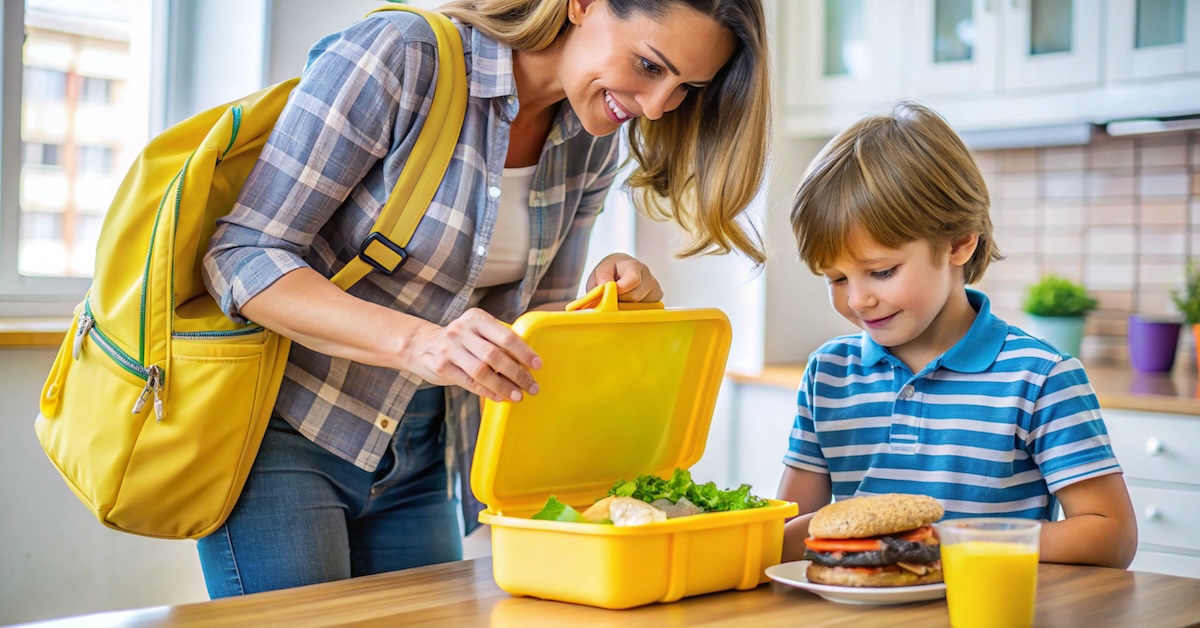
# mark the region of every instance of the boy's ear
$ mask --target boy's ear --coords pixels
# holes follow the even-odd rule
[[[956,266],[964,266],[973,256],[979,244],[979,236],[975,232],[964,236],[952,242],[949,255],[949,259],[950,263]]]

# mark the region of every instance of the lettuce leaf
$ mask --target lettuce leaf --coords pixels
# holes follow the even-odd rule
[[[582,514],[569,505],[558,500],[556,496],[551,496],[547,501],[543,509],[530,518],[540,520],[575,522],[586,523],[607,524],[611,525],[612,521],[608,519],[597,521],[590,520],[583,517]]]
[[[558,500],[555,496],[551,496],[541,511],[533,515],[531,518],[537,520],[561,521],[576,522],[587,522],[580,513],[570,506]]]
[[[750,494],[751,486],[743,483],[738,489],[719,490],[715,483],[696,484],[687,470],[676,468],[670,480],[665,480],[653,475],[640,475],[634,480],[620,480],[606,494],[637,498],[650,503],[657,499],[667,499],[673,503],[684,497],[708,512],[735,511],[763,507],[769,505],[766,500]]]

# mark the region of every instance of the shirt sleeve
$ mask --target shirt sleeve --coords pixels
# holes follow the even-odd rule
[[[1110,446],[1110,440],[1102,418],[1099,404],[1082,364],[1074,357],[1057,362],[1052,368],[1035,403],[1027,430],[1025,446],[1027,452],[1037,464],[1051,492],[1084,480],[1122,471]]]
[[[565,237],[558,248],[553,260],[548,266],[531,298],[528,310],[544,304],[574,300],[578,295],[586,261],[590,236],[597,215],[602,211],[604,202],[619,170],[618,149],[619,143],[613,136],[597,141],[598,158],[601,164],[599,168],[588,168],[588,181],[584,181],[584,190]]]
[[[407,40],[405,30],[392,20],[377,16],[360,21],[343,31],[320,41],[309,54],[309,63],[291,95],[229,215],[220,219],[204,261],[204,277],[209,289],[229,317],[244,323],[237,308],[288,272],[307,265],[304,260],[315,237],[373,166],[390,153],[395,136],[402,137],[422,120],[429,107],[436,70],[436,48],[425,41]]]
[[[783,461],[785,465],[799,469],[822,474],[829,474],[828,466],[818,442],[815,427],[813,407],[815,396],[815,383],[818,366],[818,357],[814,355],[810,360],[801,381],[797,396],[797,403],[795,420],[789,439],[789,445]]]

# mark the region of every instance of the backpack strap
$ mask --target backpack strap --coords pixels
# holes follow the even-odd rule
[[[372,11],[401,10],[418,14],[425,18],[432,28],[438,44],[438,76],[432,105],[405,166],[387,202],[356,256],[330,280],[345,291],[374,269],[391,277],[408,259],[405,250],[442,180],[456,147],[465,115],[468,87],[461,37],[453,23],[444,15],[410,6],[391,4]]]

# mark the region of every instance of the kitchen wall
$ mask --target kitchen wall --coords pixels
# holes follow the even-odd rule
[[[39,446],[33,428],[40,391],[57,351],[42,349],[0,349],[0,491],[0,536],[0,624],[47,619],[97,611],[195,602],[207,599],[194,542],[151,539],[114,531],[101,525],[73,494]]]
[[[1025,317],[1020,308],[1028,286],[1047,273],[1055,273],[1083,283],[1100,304],[1088,318],[1082,359],[1128,364],[1126,341],[1127,320],[1130,314],[1179,318],[1168,292],[1182,284],[1186,260],[1200,256],[1200,131],[1111,138],[1099,133],[1089,145],[1013,150],[977,151],[976,156],[990,188],[996,239],[1006,259],[991,266],[979,287],[989,293],[996,313],[1020,327]],[[1178,364],[1193,365],[1191,335],[1183,333]]]

